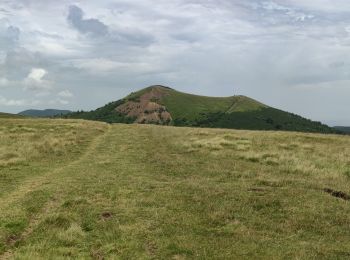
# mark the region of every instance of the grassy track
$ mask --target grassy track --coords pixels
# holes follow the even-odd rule
[[[7,146],[6,152],[0,149],[1,192],[0,197],[0,258],[37,259],[93,258],[98,259],[174,259],[291,258],[338,259],[350,257],[350,202],[324,192],[325,187],[350,194],[350,138],[345,136],[333,136],[293,133],[216,130],[135,125],[108,125],[91,122],[52,120],[2,120],[2,137],[0,141],[1,147]],[[28,155],[25,151],[39,142],[46,142],[30,137],[42,132],[45,138],[61,140],[51,147],[59,150],[52,154],[42,151],[40,145]],[[74,141],[64,146],[57,145],[69,137]],[[15,145],[8,141],[16,136],[22,140]],[[17,153],[17,157],[4,156],[10,152]],[[20,148],[23,143],[28,146]]]

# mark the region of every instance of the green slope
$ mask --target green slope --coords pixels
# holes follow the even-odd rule
[[[204,113],[214,113],[219,112],[226,113],[242,111],[243,112],[255,110],[266,107],[267,106],[252,99],[244,96],[218,97],[213,97],[203,96],[185,93],[177,91],[168,87],[160,86],[152,86],[133,93],[125,98],[127,100],[137,100],[139,97],[155,88],[160,88],[168,94],[158,102],[164,104],[174,119],[185,118],[188,120],[195,120]]]
[[[236,96],[232,98],[234,99],[234,101],[232,105],[228,111],[227,112],[227,113],[240,112],[244,112],[260,110],[261,109],[269,107],[253,99],[243,96]]]
[[[335,133],[336,130],[320,123],[309,120],[293,114],[276,109],[270,107],[248,97],[242,96],[220,97],[209,97],[196,95],[180,92],[170,88],[162,86],[152,86],[133,93],[118,101],[110,103],[105,106],[93,111],[87,112],[78,112],[67,115],[66,118],[78,118],[102,121],[112,123],[132,123],[136,119],[116,111],[116,108],[126,103],[138,103],[145,96],[155,91],[161,93],[161,97],[151,98],[150,101],[155,102],[165,107],[166,111],[170,113],[172,119],[169,124],[177,126],[192,126],[218,128],[229,128],[259,130],[281,130],[328,133]]]
[[[168,110],[171,114],[174,119],[181,118],[185,118],[189,120],[194,120],[204,113],[217,112],[224,112],[228,110],[232,105],[234,101],[234,97],[223,98],[217,97],[210,97],[194,95],[184,93],[175,91],[172,91],[169,96],[166,96],[161,102],[166,106]]]

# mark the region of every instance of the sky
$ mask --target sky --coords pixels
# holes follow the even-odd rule
[[[0,111],[13,113],[32,108],[53,108],[77,110],[90,110],[119,99],[136,90],[152,85],[165,85],[184,92],[210,96],[246,95],[272,106],[332,125],[350,125],[350,0],[344,0],[193,0],[0,0]]]

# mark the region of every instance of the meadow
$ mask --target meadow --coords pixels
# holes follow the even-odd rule
[[[20,119],[2,118],[0,122],[0,259],[286,259],[350,259],[350,158],[350,136],[296,133],[292,132],[231,130],[196,128],[178,128],[169,126],[108,124],[94,121],[51,119]]]

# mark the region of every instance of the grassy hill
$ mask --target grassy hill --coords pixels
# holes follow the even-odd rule
[[[4,113],[0,112],[0,119],[5,118],[24,118],[24,116],[15,114]]]
[[[29,109],[31,110],[26,110],[19,113],[17,114],[21,115],[33,117],[52,117],[60,115],[64,115],[73,112],[68,110],[48,109],[42,110],[41,110]]]
[[[221,129],[181,128],[134,124],[108,124],[82,120],[24,120],[2,119],[0,128],[0,259],[232,259],[346,259],[350,257],[349,231],[350,200],[350,168],[349,164],[350,140],[349,136],[311,134],[290,132],[225,130]]]
[[[179,92],[173,89],[162,86],[152,86],[133,93],[118,101],[109,103],[105,106],[93,111],[87,112],[78,112],[66,115],[65,118],[85,119],[102,121],[112,123],[143,123],[182,126],[191,126],[217,128],[226,128],[260,130],[281,130],[311,132],[328,133],[335,133],[336,130],[320,123],[312,121],[291,113],[286,112],[270,107],[252,99],[244,96],[220,97],[208,97],[195,95]]]

